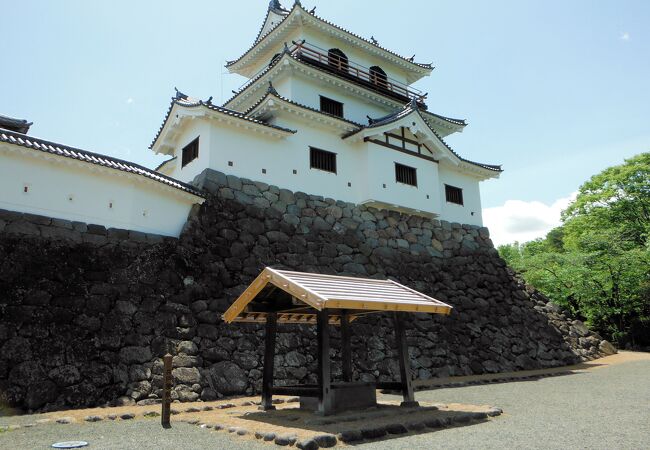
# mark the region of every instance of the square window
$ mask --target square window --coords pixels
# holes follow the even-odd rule
[[[343,103],[337,101],[320,95],[320,111],[339,117],[343,117]]]
[[[416,169],[412,167],[406,166],[395,162],[395,167],[396,181],[400,183],[407,184],[413,186],[417,186],[417,176]]]
[[[453,203],[460,205],[463,205],[463,193],[461,188],[456,187],[448,185],[445,185],[446,202]]]
[[[331,152],[311,147],[310,146],[310,168],[317,169],[333,173],[337,173],[336,160],[336,153]]]
[[[295,168],[293,171],[294,176],[296,173],[297,175],[297,171]]]
[[[267,173],[266,169],[262,169],[262,174],[266,174]]]
[[[347,183],[348,187],[351,187],[352,186],[351,182],[349,182]]]
[[[198,158],[199,152],[199,138],[197,137],[196,139],[187,145],[182,149],[182,167],[184,167],[192,161]]]
[[[233,166],[233,162],[232,161],[228,161],[228,166]]]

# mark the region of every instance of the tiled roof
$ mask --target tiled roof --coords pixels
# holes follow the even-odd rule
[[[347,138],[364,130],[379,127],[396,122],[414,112],[420,116],[429,129],[452,154],[462,161],[485,169],[497,172],[502,172],[503,170],[500,165],[493,165],[480,163],[469,160],[462,157],[449,146],[445,141],[424,119],[421,114],[420,109],[415,101],[413,101],[389,115],[375,119],[369,119],[370,124],[345,135],[343,138]]]
[[[0,115],[0,129],[6,129],[11,131],[15,131],[21,133],[27,133],[30,127],[33,123],[26,120],[13,118],[8,116]]]
[[[247,110],[245,114],[248,114],[255,109],[266,100],[269,96],[273,96],[285,102],[300,108],[314,112],[344,122],[348,123],[357,127],[361,127],[362,125],[358,123],[345,118],[334,115],[320,110],[294,101],[279,94],[273,87],[271,83],[269,83],[269,88],[266,94],[252,106]]]
[[[444,121],[446,121],[456,125],[463,126],[463,127],[467,125],[467,123],[465,119],[457,119],[444,116],[434,113],[431,112],[427,110],[428,111],[424,111],[424,114],[433,116]]]
[[[308,12],[301,7],[300,2],[296,2],[289,14],[286,14],[285,18],[277,24],[262,37],[260,38],[259,34],[253,45],[244,52],[240,57],[235,60],[227,62],[226,67],[232,66],[233,65],[240,61],[264,39],[266,38],[288,18],[296,7],[300,7],[305,13],[324,23],[348,34],[364,42],[377,48],[420,68],[429,70],[433,69],[432,64],[427,64],[417,63],[384,47],[381,46],[376,43],[335,24],[318,16],[313,12]]]
[[[25,135],[25,134],[8,131],[0,130],[0,142],[7,143],[30,149],[47,153],[109,168],[142,176],[163,184],[197,196],[204,197],[204,195],[201,191],[190,185],[176,180],[134,163],[127,161],[99,154]]]
[[[154,170],[154,171],[158,172],[162,167],[171,162],[177,159],[177,157],[175,156],[173,157],[168,159],[159,164]]]
[[[183,94],[179,93],[174,97],[173,97],[165,117],[154,139],[148,148],[153,148],[169,118],[174,105],[177,105],[190,108],[200,107],[204,107],[210,110],[227,115],[234,118],[243,120],[248,122],[267,127],[280,131],[290,133],[295,133],[296,131],[266,123],[260,120],[248,116],[243,113],[233,110],[212,104],[210,100],[206,101],[191,99]]]

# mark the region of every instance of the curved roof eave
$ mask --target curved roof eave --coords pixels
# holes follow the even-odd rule
[[[263,121],[250,117],[243,113],[219,106],[212,104],[211,101],[193,100],[178,98],[174,97],[171,102],[162,124],[159,129],[149,148],[153,150],[164,129],[167,125],[174,107],[176,104],[180,107],[191,108],[204,107],[210,111],[222,114],[260,126],[267,127],[284,134],[294,134],[296,131],[263,122]]]
[[[410,67],[415,72],[422,74],[429,74],[434,69],[432,64],[417,63],[397,53],[392,51],[346,29],[305,10],[297,1],[286,17],[271,29],[262,37],[259,36],[251,47],[244,52],[240,57],[235,60],[227,62],[226,67],[230,69],[240,63],[263,41],[268,38],[282,26],[287,23],[289,19],[293,20],[293,17],[299,12],[306,14],[306,17],[310,17],[323,24],[344,33],[366,45],[376,50],[377,54],[383,54],[384,57],[395,62],[399,61],[401,65]],[[266,22],[266,17],[265,21],[260,32],[260,34]]]

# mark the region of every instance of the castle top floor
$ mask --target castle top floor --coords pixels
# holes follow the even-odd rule
[[[433,68],[430,64],[422,64],[414,62],[414,57],[406,58],[381,46],[374,37],[366,39],[315,15],[315,8],[309,11],[303,8],[300,2],[296,1],[291,10],[284,9],[277,0],[272,0],[263,24],[253,44],[245,53],[235,60],[227,63],[229,71],[250,78],[262,71],[288,47],[294,49],[297,44],[312,50],[310,57],[316,52],[326,57],[331,65],[337,64],[341,68],[349,68],[350,72],[360,73],[370,81],[375,80],[408,86],[421,78],[430,74]]]

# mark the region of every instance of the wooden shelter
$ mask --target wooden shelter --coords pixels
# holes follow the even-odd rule
[[[451,311],[451,306],[393,281],[315,274],[271,269],[267,266],[222,316],[226,322],[266,323],[266,330],[262,398],[262,409],[272,409],[272,394],[301,396],[301,404],[308,405],[310,399],[317,399],[317,411],[325,416],[341,409],[364,406],[375,401],[375,388],[402,390],[405,406],[416,406],[409,367],[408,350],[402,316],[409,312],[441,314],[448,315]],[[396,342],[399,358],[401,380],[397,382],[352,383],[352,364],[350,338],[350,323],[361,316],[380,312],[394,312]],[[318,386],[273,386],[273,371],[276,331],[278,324],[316,324],[318,345]],[[341,326],[343,383],[335,384],[331,383],[329,352],[329,325]]]

